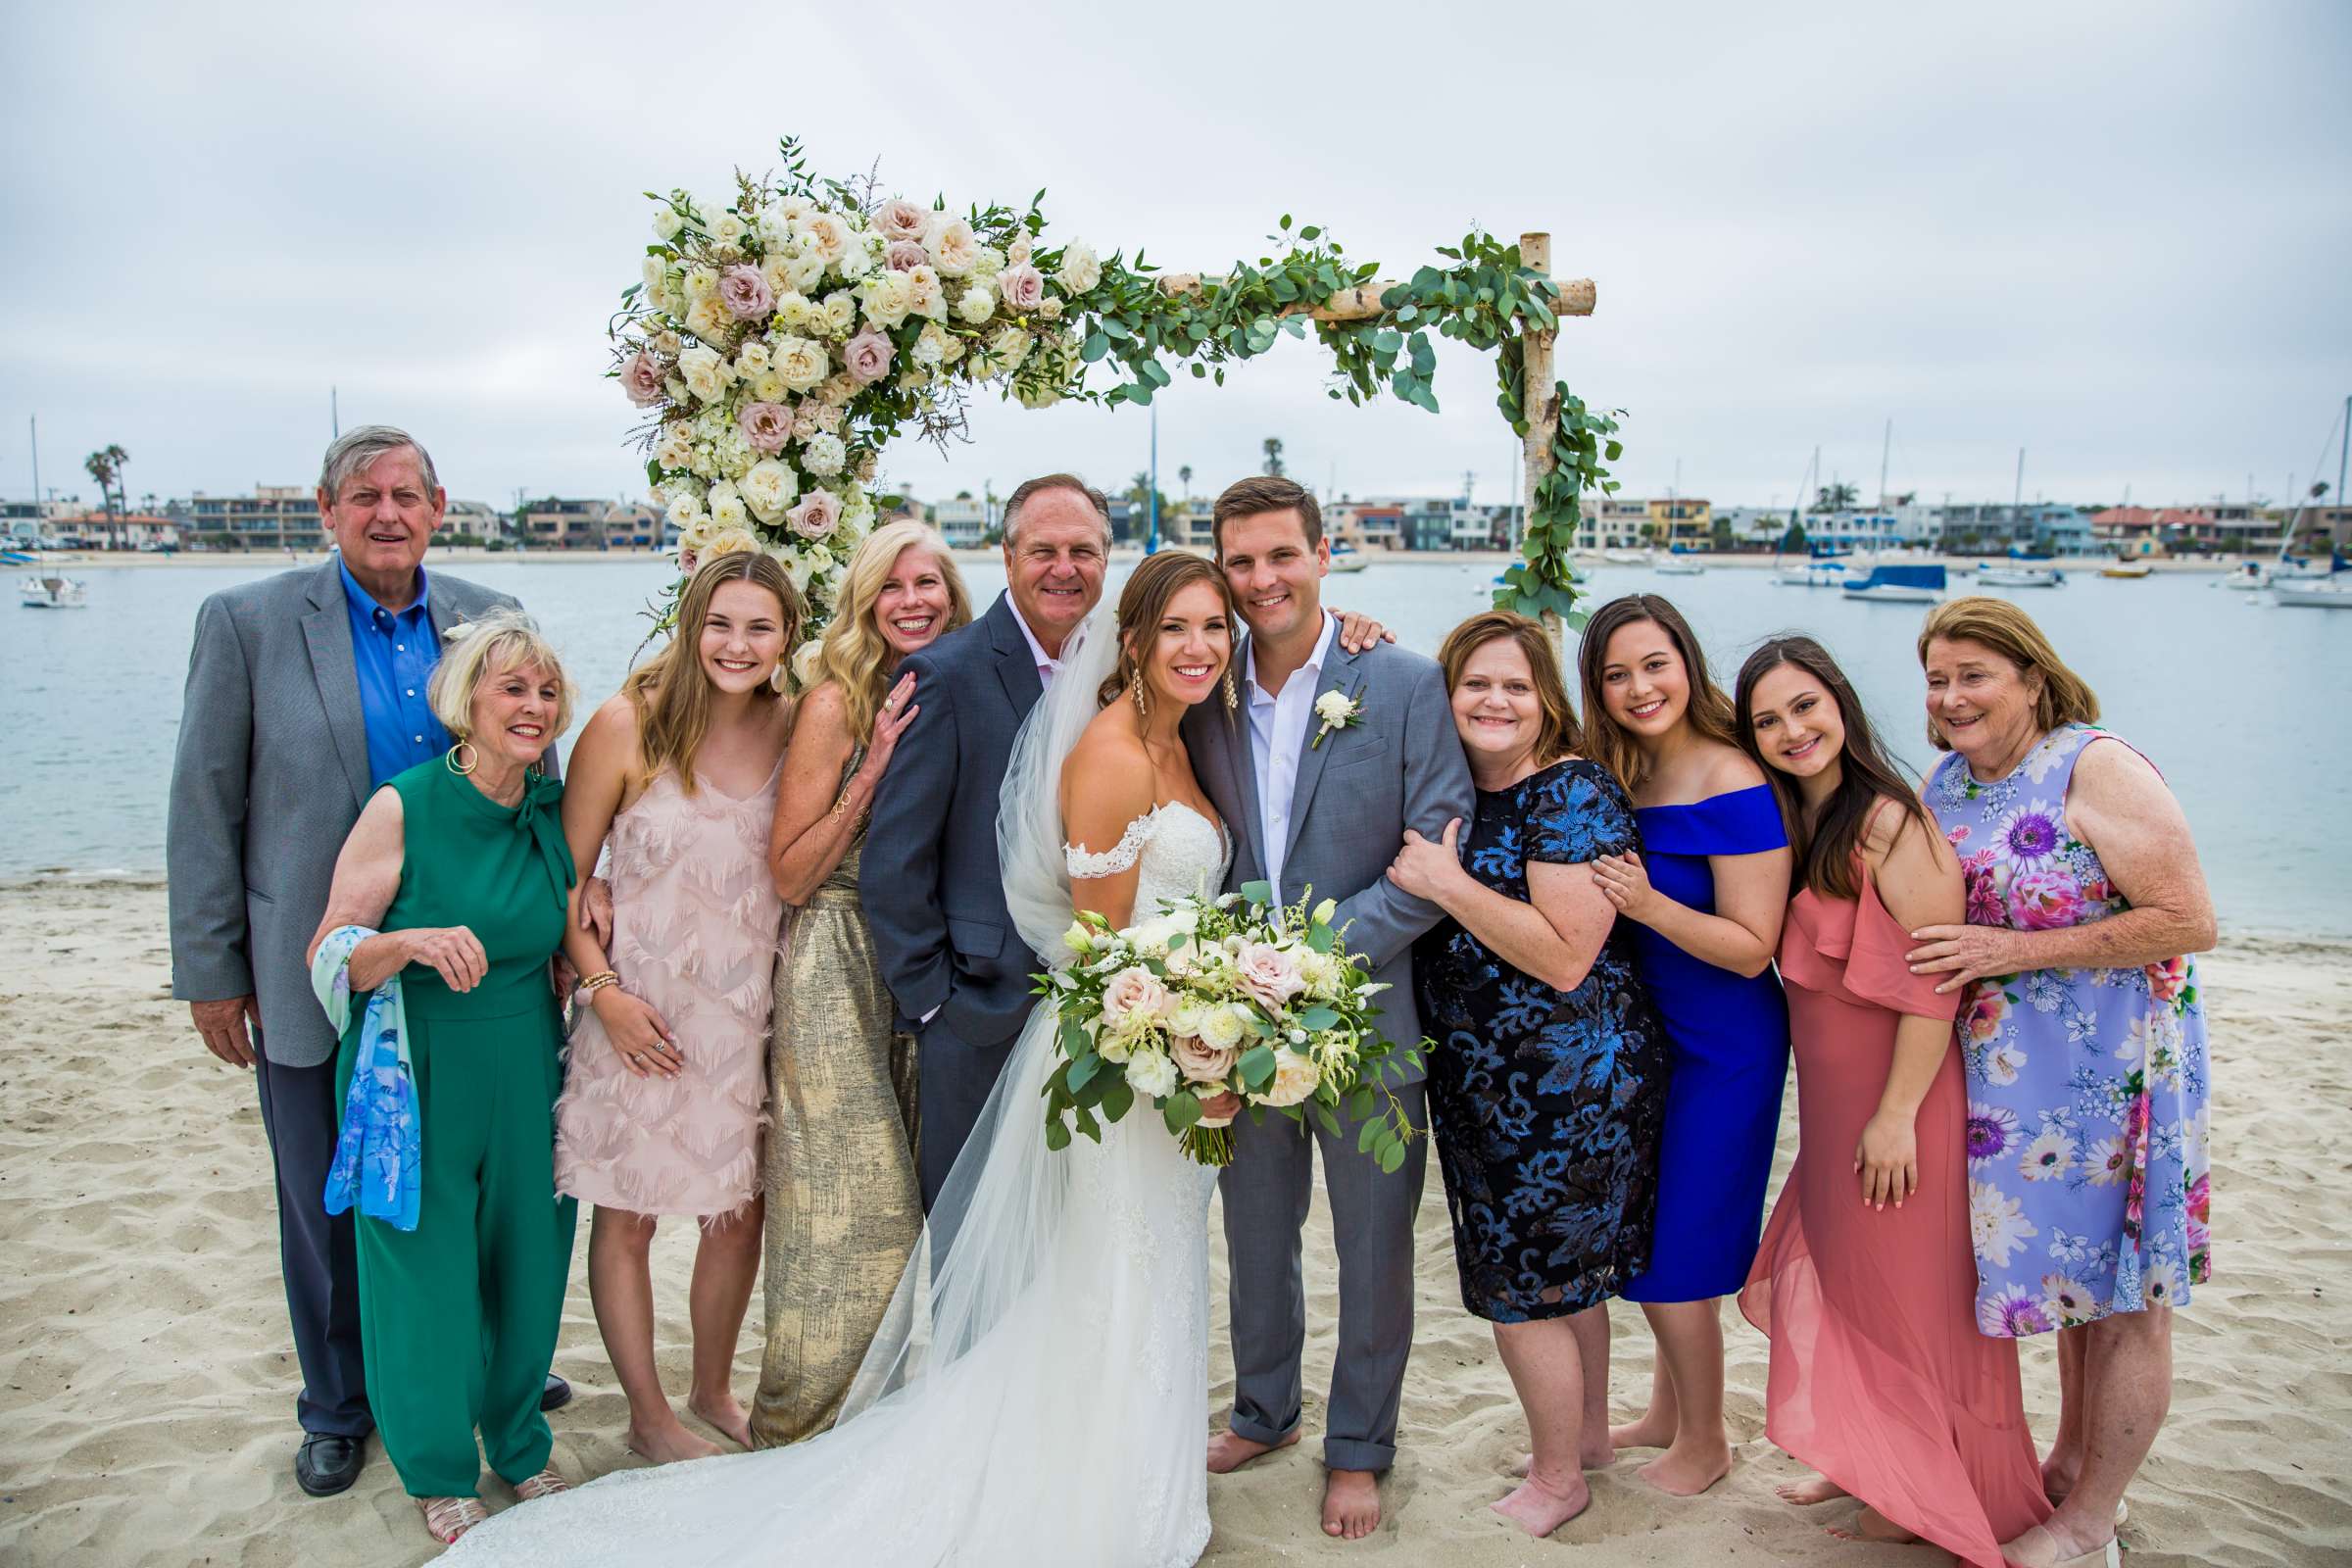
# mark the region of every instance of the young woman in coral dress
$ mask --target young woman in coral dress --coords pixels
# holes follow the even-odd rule
[[[1928,1539],[1975,1568],[2002,1568],[2002,1547],[2049,1513],[2022,1402],[2015,1343],[1978,1335],[1965,1141],[1966,1092],[1951,1026],[1959,999],[1905,966],[1910,929],[1957,919],[1965,901],[1959,863],[1933,818],[1884,758],[1847,678],[1818,642],[1799,636],[1769,640],[1748,659],[1737,681],[1737,728],[1741,745],[1764,767],[1792,827],[1796,887],[1778,949],[1798,1080],[1799,1149],[1740,1302],[1747,1318],[1771,1337],[1767,1436],[1824,1478],[1780,1489],[1787,1500],[1807,1505],[1849,1494],[1864,1502],[1858,1533],[1871,1540]]]

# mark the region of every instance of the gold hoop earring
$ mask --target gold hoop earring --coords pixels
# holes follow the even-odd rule
[[[1232,665],[1230,662],[1222,679],[1223,702],[1229,713],[1239,708],[1237,679]]]
[[[1139,666],[1130,684],[1129,692],[1140,716],[1148,720],[1149,716],[1147,694],[1143,674]]]
[[[445,761],[451,772],[461,777],[472,775],[478,764],[478,755],[466,741],[459,739],[445,756]]]

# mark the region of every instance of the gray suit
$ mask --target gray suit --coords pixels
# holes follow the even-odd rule
[[[1044,692],[1034,656],[1006,596],[981,617],[906,659],[903,671],[914,674],[917,715],[899,742],[875,796],[860,867],[860,895],[883,975],[908,1029],[919,1035],[920,1192],[929,1210],[986,1102],[1033,1004],[1030,975],[1042,965],[1014,929],[1004,894],[997,846],[1000,794],[1017,730]]]
[[[370,1429],[361,1365],[351,1216],[326,1216],[321,1199],[337,1130],[332,1060],[338,1042],[311,989],[305,951],[323,914],[336,858],[371,791],[365,723],[341,567],[330,562],[214,593],[198,612],[171,791],[167,852],[174,998],[191,1002],[256,996],[261,1016],[257,1085],[277,1177],[282,1268],[305,1388],[297,1411],[305,1430],[360,1437]],[[427,612],[436,634],[513,600],[436,571],[431,577]]]
[[[1237,1384],[1231,1430],[1264,1444],[1294,1431],[1301,1415],[1304,1308],[1299,1236],[1309,1208],[1314,1144],[1320,1143],[1339,1259],[1340,1341],[1327,1411],[1325,1462],[1336,1469],[1380,1471],[1390,1468],[1413,1321],[1412,1230],[1423,1182],[1428,1142],[1416,1138],[1400,1170],[1386,1174],[1356,1149],[1357,1126],[1343,1115],[1340,1138],[1273,1115],[1236,1120],[1234,1162],[1219,1179],[1230,1266],[1231,1338]],[[1440,671],[1430,660],[1382,643],[1350,656],[1335,641],[1326,655],[1316,695],[1337,689],[1359,701],[1363,719],[1300,753],[1283,870],[1283,895],[1294,903],[1304,888],[1340,900],[1345,941],[1391,989],[1380,997],[1382,1033],[1401,1046],[1421,1039],[1410,971],[1410,944],[1443,915],[1438,906],[1404,894],[1385,877],[1409,826],[1435,839],[1452,817],[1470,818],[1476,798]],[[1264,877],[1266,861],[1248,717],[1213,698],[1187,716],[1184,730],[1196,773],[1228,824],[1240,827],[1230,887]],[[1416,1126],[1427,1126],[1424,1089],[1417,1071],[1397,1091]]]

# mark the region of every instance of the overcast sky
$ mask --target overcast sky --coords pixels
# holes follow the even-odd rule
[[[80,459],[110,440],[128,449],[131,498],[313,480],[336,385],[342,420],[401,423],[425,440],[453,496],[512,505],[515,492],[634,495],[644,487],[627,405],[603,371],[606,318],[647,240],[648,188],[718,189],[732,167],[771,168],[778,133],[800,133],[820,165],[923,199],[1024,201],[1043,185],[1054,231],[1204,272],[1248,255],[1287,211],[1403,276],[1468,226],[1553,232],[1556,270],[1597,280],[1599,311],[1562,333],[1561,370],[1592,404],[1626,409],[1626,488],[1787,505],[1817,443],[1828,474],[1876,492],[1885,420],[1893,419],[1890,489],[2006,501],[2022,445],[2027,496],[2161,503],[2285,492],[2311,472],[2352,382],[2352,13],[2348,0],[1601,5],[968,4],[962,6],[9,5],[0,270],[17,322],[0,349],[0,494],[31,493],[27,416],[38,416],[43,485],[92,495]],[[1346,492],[1505,494],[1514,447],[1493,407],[1491,367],[1464,349],[1441,357],[1441,414],[1329,403],[1317,348],[1290,342],[1215,389],[1183,381],[1159,401],[1162,487],[1214,491],[1280,435],[1296,475]],[[986,405],[953,453],[895,448],[887,476],[923,497],[1068,466],[1117,489],[1148,461],[1147,414]]]

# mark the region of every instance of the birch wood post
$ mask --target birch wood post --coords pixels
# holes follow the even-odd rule
[[[1559,408],[1553,363],[1555,331],[1528,326],[1522,330],[1523,411],[1527,428],[1523,440],[1522,527],[1534,526],[1538,485],[1556,466],[1551,447]],[[1524,232],[1519,238],[1521,265],[1540,275],[1549,277],[1551,237],[1547,232]],[[1568,669],[1564,619],[1554,612],[1546,610],[1541,619],[1564,670]],[[1583,292],[1584,315],[1592,309],[1590,285]]]

